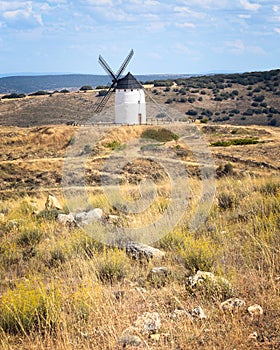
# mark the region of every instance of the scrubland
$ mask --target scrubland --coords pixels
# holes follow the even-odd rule
[[[61,169],[66,147],[74,141],[76,127],[12,128],[2,128],[1,162],[0,249],[0,349],[135,349],[136,345],[123,345],[119,340],[134,325],[137,318],[146,312],[159,312],[162,327],[153,332],[143,332],[134,328],[133,333],[142,339],[142,349],[280,349],[280,225],[279,132],[277,128],[212,126],[202,128],[216,163],[216,193],[207,219],[193,232],[188,224],[196,209],[196,202],[191,199],[188,214],[166,235],[152,245],[166,253],[163,259],[133,260],[123,248],[104,245],[97,240],[94,230],[91,234],[74,225],[63,225],[56,220],[58,210],[44,210],[47,192],[53,192],[64,206],[60,212],[69,212],[61,189]],[[126,226],[134,222],[127,215],[122,215],[108,205],[98,183],[98,176],[93,180],[89,173],[88,181],[91,186],[90,201],[93,207],[101,207],[106,217],[111,214],[120,215],[120,221],[114,224]],[[109,134],[89,161],[89,168],[96,157],[103,158],[116,147],[124,146],[127,138],[142,134],[137,131],[129,133],[125,127],[123,133]],[[198,288],[190,288],[187,280],[198,271],[209,271],[219,278],[220,283],[214,284],[209,281]],[[156,147],[170,147],[187,165],[194,161],[177,137]],[[168,191],[162,191],[162,197],[152,205],[152,214],[143,217],[137,224],[144,225],[150,218],[163,213],[168,203]],[[174,317],[174,310],[191,310],[199,305],[203,309],[207,319],[191,319],[185,316]],[[232,311],[222,310],[221,303],[232,296],[244,300],[247,305]],[[193,191],[200,188],[200,178],[194,165],[188,170]],[[153,267],[167,267],[168,275],[151,278],[149,272]],[[262,306],[263,314],[253,316],[248,313],[247,307],[255,304]],[[136,175],[127,167],[125,176]],[[255,144],[239,140],[255,139]],[[143,176],[139,170],[136,179]],[[225,144],[213,144],[223,140]]]

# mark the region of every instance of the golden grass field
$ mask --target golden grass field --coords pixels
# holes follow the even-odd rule
[[[63,162],[68,146],[77,142],[75,138],[79,128],[74,126],[54,125],[24,128],[3,126],[0,131],[0,310],[0,348],[4,350],[21,349],[134,349],[138,348],[175,350],[200,349],[280,349],[280,179],[280,132],[279,128],[255,126],[198,125],[213,156],[217,173],[215,197],[207,220],[193,233],[187,224],[197,208],[197,201],[193,197],[183,221],[153,245],[166,253],[164,258],[147,261],[132,260],[123,249],[105,246],[79,227],[63,225],[55,220],[55,211],[46,212],[44,205],[49,192],[55,194],[63,206],[63,212],[68,213],[61,186]],[[151,212],[141,217],[122,215],[108,205],[100,184],[103,163],[115,147],[124,147],[131,139],[140,137],[145,130],[162,128],[149,126],[125,126],[116,130],[105,126],[106,136],[98,142],[93,150],[81,146],[81,153],[88,152],[87,169],[87,184],[90,189],[90,200],[93,207],[100,206],[106,215],[120,215],[119,225],[144,225],[162,214],[168,203],[169,188],[163,176],[157,185],[161,187],[161,197],[150,208]],[[190,178],[191,194],[199,194],[201,190],[198,167],[190,150],[180,139],[161,143],[160,147],[170,149],[185,164]],[[124,193],[132,200],[139,197],[135,183],[145,176],[152,177],[158,169],[141,160],[126,169],[123,175],[129,181],[132,177],[132,184],[123,186]],[[143,332],[132,327],[139,316],[147,312],[159,312],[162,326],[155,332]],[[230,284],[214,284],[210,281],[196,289],[190,289],[185,281],[198,271],[207,271],[228,280]],[[207,319],[191,319],[185,316],[173,317],[175,310],[191,310],[198,306],[204,310]],[[232,296],[246,301],[246,305],[231,312],[222,309],[221,303]],[[169,274],[163,278],[149,278],[149,272],[153,267],[168,267]],[[121,337],[129,332],[141,339],[141,346],[120,343]],[[230,142],[244,140],[257,140],[255,144],[220,146],[210,145],[219,141]],[[255,304],[262,306],[263,314],[251,316],[246,308]],[[179,130],[185,123],[176,123],[174,130]]]

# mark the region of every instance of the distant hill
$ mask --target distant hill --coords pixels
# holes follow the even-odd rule
[[[280,70],[238,74],[225,74],[185,77],[179,77],[173,76],[169,81],[170,75],[143,76],[137,77],[143,81],[151,81],[155,77],[153,84],[146,86],[147,102],[155,101],[162,106],[169,106],[176,110],[180,111],[180,120],[188,122],[190,120],[207,124],[261,125],[280,126]],[[70,81],[79,88],[71,92],[60,90],[60,92],[46,93],[40,96],[29,96],[17,94],[11,94],[0,99],[0,125],[33,126],[74,123],[83,124],[90,122],[113,122],[113,116],[108,107],[113,106],[114,102],[113,97],[109,100],[103,113],[93,114],[95,102],[100,98],[98,93],[93,90],[83,92],[78,89],[83,85],[103,85],[108,78],[104,76],[87,76],[75,75],[68,81],[69,76],[63,76],[56,83],[62,85],[54,85],[55,77],[21,77],[23,80],[16,78],[17,84],[26,82],[25,78],[29,78],[28,87],[32,86],[32,91],[47,90],[57,90],[70,87],[66,84]],[[50,85],[31,85],[32,79],[39,83],[42,78]],[[24,89],[18,90],[21,94]]]
[[[104,75],[69,74],[63,74],[59,75],[41,75],[35,76],[31,75],[27,76],[12,76],[0,78],[0,94],[15,93],[23,93],[27,94],[41,90],[46,90],[51,91],[63,89],[76,90],[85,85],[90,85],[93,87],[100,85],[106,85],[110,83],[109,77]],[[186,74],[173,75],[169,74],[157,74],[155,75],[138,75],[137,79],[144,82],[147,81],[167,79],[175,79],[191,76]]]

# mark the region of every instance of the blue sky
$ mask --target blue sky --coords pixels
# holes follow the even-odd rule
[[[237,72],[274,69],[279,68],[280,48],[280,0],[269,1],[261,0],[170,0],[68,0],[0,1],[0,73],[23,72],[58,72],[104,74],[97,62],[98,54],[102,54],[115,71],[132,48],[136,52],[128,69],[137,74],[160,73],[194,73],[224,71]]]

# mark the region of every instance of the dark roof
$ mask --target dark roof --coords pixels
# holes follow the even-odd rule
[[[144,88],[142,86],[130,72],[123,78],[118,80],[117,84],[116,89],[140,89]]]

